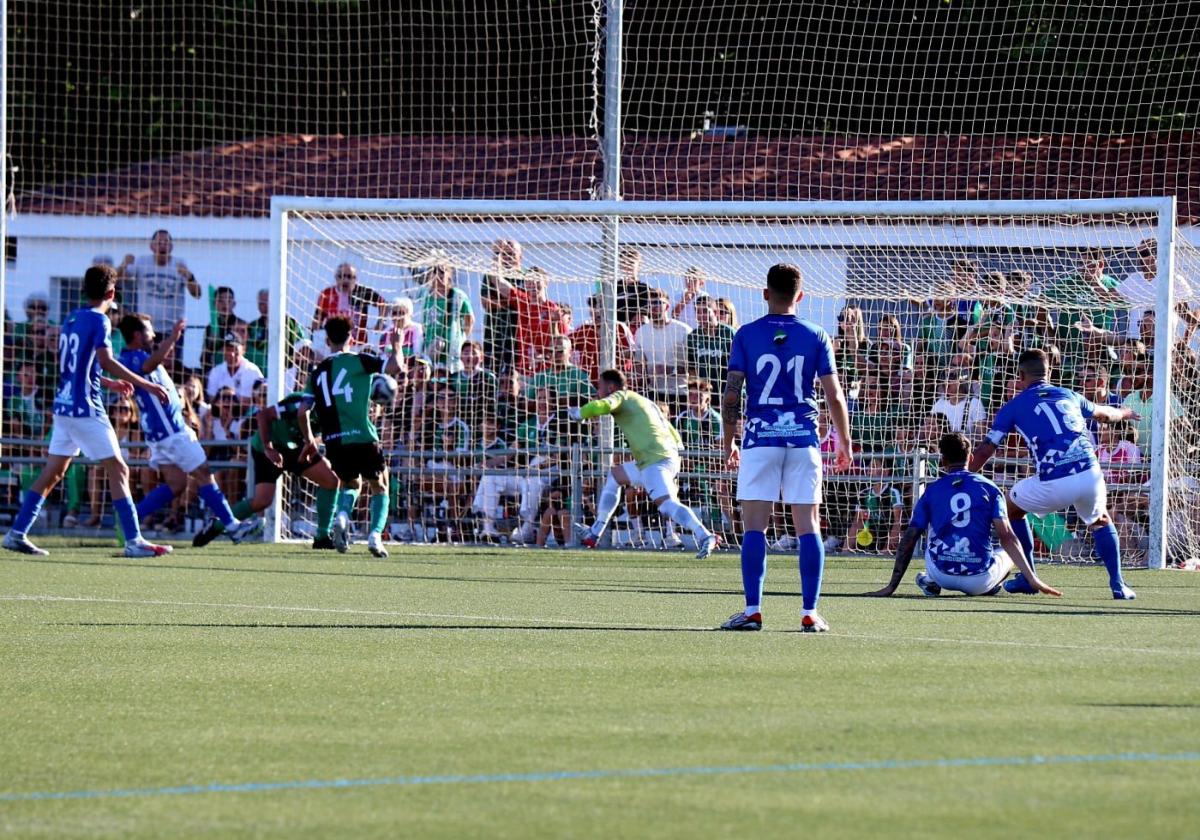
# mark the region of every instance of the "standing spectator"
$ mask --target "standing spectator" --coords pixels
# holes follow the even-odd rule
[[[29,361],[19,363],[12,387],[6,399],[5,409],[12,419],[11,430],[16,437],[32,440],[41,440],[47,433],[50,419],[47,400],[48,392],[40,380],[38,368]]]
[[[711,405],[713,389],[708,379],[694,378],[687,382],[687,405],[676,417],[674,424],[680,435],[682,447],[686,452],[712,452],[712,456],[688,454],[683,457],[682,473],[696,473],[698,477],[683,479],[680,483],[681,496],[694,510],[707,512],[707,520],[717,521],[720,516],[720,501],[723,496],[733,498],[727,482],[715,477],[724,471],[722,447],[723,426],[721,416]]]
[[[859,306],[851,304],[845,304],[837,317],[838,326],[833,341],[835,362],[840,375],[847,388],[852,389],[861,378],[866,366],[866,355],[868,345],[864,314]]]
[[[13,347],[20,348],[24,346],[33,331],[40,329],[48,333],[52,339],[52,343],[57,343],[57,330],[54,321],[49,318],[49,301],[43,292],[34,292],[27,296],[24,302],[24,309],[26,320],[7,327],[6,332],[6,339]]]
[[[270,294],[268,289],[264,288],[257,292],[257,308],[260,317],[251,322],[247,326],[246,358],[264,372],[264,377],[268,374],[271,360],[269,323],[270,319]],[[294,363],[293,354],[297,344],[305,338],[304,331],[298,320],[287,314],[284,335],[285,357],[285,368],[291,368]]]
[[[386,301],[375,290],[358,284],[358,270],[349,263],[342,263],[335,269],[335,284],[320,291],[311,327],[312,332],[322,329],[326,320],[333,317],[340,316],[348,318],[355,328],[354,343],[366,343],[370,307],[374,307],[379,311],[383,310]]]
[[[640,251],[630,246],[621,246],[618,258],[618,267],[619,275],[616,287],[616,306],[617,320],[629,326],[635,337],[643,322],[649,317],[650,295],[650,287],[640,279],[640,273],[642,258]]]
[[[717,320],[713,298],[701,293],[693,300],[694,328],[687,336],[685,342],[686,364],[691,374],[708,383],[711,392],[723,393],[725,375],[734,336],[734,330]]]
[[[858,390],[858,397],[850,414],[851,438],[859,452],[880,453],[887,451],[895,444],[899,430],[905,420],[904,411],[906,407],[886,399],[886,395],[878,380],[869,374],[863,377]]]
[[[985,431],[984,427],[987,417],[981,401],[971,394],[971,379],[969,373],[960,370],[950,376],[946,384],[946,394],[935,402],[925,424],[922,438],[928,445],[933,446],[945,431],[962,433],[971,439],[979,439]],[[937,422],[938,417],[944,418],[944,426]]]
[[[544,270],[534,267],[525,274],[522,289],[498,275],[491,279],[499,293],[507,295],[517,317],[515,361],[518,370],[525,374],[541,370],[546,364],[547,352],[555,339],[566,335],[569,330],[569,322],[564,319],[561,307],[547,297],[547,276]]]
[[[572,349],[572,363],[587,372],[594,384],[598,383],[601,370],[599,349],[603,336],[603,326],[606,320],[602,294],[593,294],[587,299],[591,320],[569,333]],[[632,352],[634,344],[633,334],[625,323],[617,321],[615,329],[616,333],[616,361],[615,368],[627,372],[632,371]]]
[[[593,383],[587,372],[570,363],[571,351],[571,342],[568,338],[560,337],[553,340],[548,364],[529,379],[526,389],[526,399],[534,400],[539,389],[547,389],[555,394],[560,404],[564,406],[576,406],[581,405],[590,399],[593,388]]]
[[[1086,365],[1079,370],[1078,379],[1078,392],[1097,405],[1120,407],[1123,403],[1122,397],[1110,389],[1109,385],[1110,377],[1106,367],[1095,365]],[[1101,425],[1092,418],[1088,418],[1086,423],[1095,443]]]
[[[693,329],[698,328],[697,308],[699,298],[705,296],[706,276],[702,269],[692,266],[684,273],[684,290],[673,305],[671,313],[673,318],[683,322]]]
[[[1153,239],[1146,239],[1139,243],[1137,250],[1139,261],[1139,269],[1129,274],[1119,283],[1117,290],[1120,295],[1131,307],[1127,315],[1127,335],[1134,339],[1140,338],[1139,325],[1142,314],[1146,311],[1154,311],[1157,295],[1155,284],[1157,273],[1157,262],[1156,258],[1157,242]]]
[[[635,334],[635,371],[639,376],[642,388],[656,400],[662,400],[673,406],[677,405],[684,393],[686,385],[686,342],[691,330],[686,324],[669,318],[670,302],[665,292],[654,289],[650,294],[650,317]]]
[[[896,316],[889,313],[879,316],[876,327],[876,339],[869,347],[866,355],[868,366],[876,380],[883,388],[886,402],[906,401],[911,394],[913,378],[913,354],[911,345],[903,340],[903,332]]]
[[[1045,290],[1044,295],[1051,305],[1059,307],[1056,322],[1056,336],[1063,354],[1064,374],[1071,376],[1083,364],[1108,362],[1111,358],[1105,349],[1089,340],[1093,328],[1105,332],[1116,331],[1118,311],[1125,302],[1116,290],[1119,285],[1117,280],[1105,272],[1105,256],[1100,248],[1088,248],[1083,252],[1078,273],[1058,278]]]
[[[424,349],[424,331],[422,325],[413,320],[414,304],[409,297],[395,297],[387,308],[387,317],[381,318],[377,326],[378,335],[375,344],[378,353],[388,353],[393,345],[393,333],[399,333],[402,358],[406,360],[422,354]]]
[[[43,319],[24,323],[24,334],[9,361],[10,364],[27,364],[35,367],[38,386],[46,396],[50,395],[58,379],[57,360],[55,351],[59,336],[59,329]]]
[[[978,298],[980,287],[979,279],[981,271],[980,264],[975,260],[967,258],[959,258],[952,263],[949,289],[957,298],[953,303],[953,310],[948,319],[947,323],[952,333],[950,337],[956,341],[964,337],[968,330],[979,322],[982,312],[982,306]]]
[[[454,274],[452,266],[445,260],[439,259],[428,269],[425,288],[419,291],[420,314],[417,319],[423,328],[425,354],[434,366],[445,366],[452,374],[461,368],[460,358],[461,346],[474,327],[474,311],[467,294],[453,284]]]
[[[222,286],[216,289],[213,300],[213,316],[205,332],[203,354],[201,363],[204,370],[210,369],[222,361],[225,335],[234,333],[248,338],[248,324],[235,314],[236,301],[234,291],[231,287]]]
[[[739,321],[736,309],[732,301],[726,297],[715,298],[717,320],[723,324],[736,331],[739,326]]]
[[[127,312],[139,311],[156,324],[173,324],[185,317],[185,291],[197,300],[201,297],[201,287],[195,276],[182,261],[172,256],[173,242],[170,233],[163,228],[154,232],[149,243],[150,254],[135,258],[133,254],[126,254],[118,270],[120,309]]]
[[[517,316],[515,303],[508,291],[502,290],[498,280],[506,281],[505,285],[519,285],[523,274],[522,266],[523,250],[519,242],[511,239],[500,239],[492,246],[496,264],[492,273],[484,276],[481,287],[481,302],[485,317],[483,325],[483,343],[484,355],[495,372],[503,373],[515,363]]]
[[[252,395],[254,384],[259,380],[265,378],[259,368],[244,358],[245,348],[243,339],[236,333],[231,332],[226,335],[223,344],[223,361],[212,368],[208,375],[206,390],[208,397],[215,402],[215,396],[226,387],[231,389],[243,405],[247,405]]]
[[[926,309],[917,321],[917,330],[914,346],[914,391],[919,403],[916,408],[923,411],[929,408],[937,384],[943,380],[949,367],[950,359],[954,346],[954,330],[951,320],[955,312],[955,303],[951,298],[938,294],[935,288],[935,296],[927,302]]]
[[[472,429],[478,430],[485,414],[494,412],[499,386],[498,380],[494,373],[483,366],[484,359],[483,346],[478,342],[471,340],[464,343],[461,352],[462,369],[449,378],[455,390],[462,408],[461,412]]]

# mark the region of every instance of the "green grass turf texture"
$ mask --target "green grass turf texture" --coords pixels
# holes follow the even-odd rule
[[[737,555],[695,561],[688,554],[397,548],[388,560],[373,560],[361,545],[345,556],[300,546],[182,547],[169,559],[138,561],[116,557],[114,548],[47,541],[51,558],[0,557],[0,794],[415,776],[1192,751],[1200,747],[1200,574],[1131,571],[1137,602],[1113,603],[1099,567],[1046,567],[1045,578],[1066,591],[1061,601],[1040,597],[923,598],[909,580],[890,601],[855,597],[885,582],[890,560],[831,558],[821,608],[833,632],[802,635],[795,556],[770,556],[763,633],[711,632],[742,603]],[[212,793],[0,803],[0,836],[53,838],[268,837],[838,837],[1195,836],[1200,830],[1200,761],[746,773]]]

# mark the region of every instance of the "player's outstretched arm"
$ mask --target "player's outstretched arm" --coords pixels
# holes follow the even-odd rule
[[[1142,419],[1140,414],[1128,407],[1124,406],[1096,406],[1093,415],[1093,419],[1103,423],[1110,424],[1116,423],[1131,419],[1136,421]]]
[[[850,428],[848,405],[837,374],[832,373],[820,378],[832,421],[838,434],[837,447],[835,453],[835,467],[839,470],[849,469],[852,462],[853,443]]]
[[[100,377],[101,385],[107,389],[126,397],[132,396],[133,392],[133,386],[129,383],[121,380],[104,377]]]
[[[996,518],[992,521],[1001,544],[1031,586],[1038,592],[1056,597],[1062,597],[1062,592],[1051,587],[1038,578],[1035,572],[1028,562],[1007,518]]]
[[[971,455],[968,465],[968,469],[972,472],[979,472],[993,456],[998,448],[990,441],[985,440],[978,444],[974,449]]]
[[[175,324],[170,338],[160,341],[154,352],[150,354],[143,364],[141,373],[151,373],[171,357],[186,328],[186,321],[182,319]]]
[[[97,361],[102,369],[116,379],[124,381],[151,394],[165,404],[169,401],[169,394],[164,388],[148,380],[127,368],[111,355],[111,351],[106,345],[97,350]]]
[[[723,450],[725,454],[727,466],[731,469],[736,469],[740,461],[738,443],[742,430],[742,394],[745,376],[743,371],[728,370],[725,389],[722,395],[721,410],[723,437]]]
[[[867,597],[889,597],[896,591],[908,568],[916,545],[922,533],[922,529],[909,526],[900,539],[900,544],[896,553],[891,579],[885,587],[875,591],[864,593]]]

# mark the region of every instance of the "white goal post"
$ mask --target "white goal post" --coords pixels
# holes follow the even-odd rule
[[[1036,321],[1043,309],[1092,354],[1103,339],[1075,336],[1091,304],[1050,293],[1071,286],[1062,282],[1091,248],[1115,264],[1131,266],[1139,244],[1154,240],[1157,273],[1153,280],[1153,398],[1147,516],[1131,514],[1131,545],[1141,538],[1147,566],[1161,569],[1167,564],[1168,518],[1179,513],[1190,541],[1196,536],[1197,518],[1187,508],[1187,497],[1196,495],[1192,446],[1172,447],[1191,429],[1176,430],[1172,373],[1178,326],[1177,299],[1190,306],[1199,303],[1177,293],[1176,246],[1176,235],[1174,197],[1025,201],[830,202],[699,202],[368,200],[274,196],[270,206],[276,293],[272,295],[270,393],[282,398],[290,352],[284,326],[289,317],[307,327],[319,292],[339,264],[353,264],[366,283],[389,295],[414,284],[431,259],[448,262],[463,279],[487,274],[493,241],[519,239],[545,269],[552,299],[560,291],[580,324],[582,304],[594,291],[604,303],[606,325],[614,322],[620,249],[630,245],[640,250],[642,275],[674,297],[682,288],[676,280],[690,266],[702,266],[710,288],[741,304],[743,322],[762,314],[751,308],[769,265],[783,260],[796,261],[804,268],[807,312],[834,332],[836,316],[856,308],[865,328],[896,316],[904,335],[895,338],[912,355],[921,303],[953,298],[967,307],[965,336],[938,345],[943,351],[980,347],[979,358],[998,355],[988,341],[1010,341],[1021,323]],[[904,382],[907,404],[891,406],[915,440],[929,429],[915,407],[942,394],[945,371],[920,372],[930,360],[919,355],[888,382]],[[955,288],[938,275],[965,260],[994,274],[1015,266],[1034,283],[1028,288]],[[288,494],[281,491],[270,514],[266,540],[296,537],[286,526]],[[878,351],[862,349],[864,391],[879,388]],[[616,358],[616,331],[604,326],[600,352],[606,366]],[[972,319],[996,309],[994,338],[990,340]],[[991,406],[1003,391],[1003,365],[991,369]],[[964,373],[962,386],[970,407],[981,386]],[[1117,351],[1110,344],[1102,357],[1121,370]],[[1033,316],[1000,317],[999,311],[1038,310]],[[1075,369],[1088,363],[1063,356]],[[1121,331],[1137,329],[1123,320]]]

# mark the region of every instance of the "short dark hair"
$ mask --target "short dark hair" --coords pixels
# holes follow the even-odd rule
[[[343,345],[349,340],[353,327],[349,318],[342,316],[334,316],[327,319],[324,324],[324,327],[327,337],[332,344],[339,345]]]
[[[90,301],[104,300],[112,290],[116,288],[117,274],[116,269],[107,265],[92,265],[84,273],[82,288],[84,296]]]
[[[789,263],[779,263],[770,268],[767,275],[767,286],[773,297],[790,300],[795,298],[801,287],[802,281],[802,274],[798,267]]]
[[[131,343],[135,335],[142,332],[145,328],[145,322],[149,321],[150,317],[146,314],[142,313],[134,313],[123,316],[118,324],[118,329],[127,345]]]
[[[946,463],[955,464],[965,464],[969,457],[972,447],[970,439],[961,432],[948,432],[941,436],[938,444],[939,452]]]
[[[214,297],[224,294],[228,294],[231,296],[235,295],[233,288],[228,286],[220,286],[215,290]]]
[[[627,383],[626,378],[623,372],[615,369],[607,369],[600,374],[600,380],[617,386],[618,390],[625,390]]]
[[[1023,350],[1018,359],[1018,368],[1021,373],[1034,378],[1042,378],[1046,376],[1049,369],[1049,359],[1045,351],[1038,349]]]

